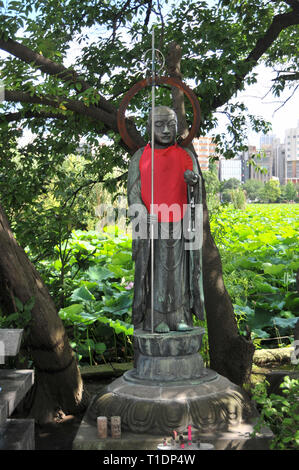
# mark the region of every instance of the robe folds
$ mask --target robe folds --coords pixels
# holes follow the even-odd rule
[[[197,158],[189,149],[184,149],[176,144],[164,149],[155,149],[154,160],[154,201],[153,212],[157,214],[158,222],[155,227],[154,252],[154,327],[162,321],[166,322],[171,330],[175,330],[177,325],[181,320],[193,327],[193,314],[200,319],[204,319],[204,310],[202,276],[202,256],[201,243],[191,243],[195,236],[188,231],[191,225],[191,218],[190,203],[191,192],[184,180],[184,173],[187,169],[192,170],[199,175],[199,180],[193,187],[193,197],[197,210],[192,214],[197,236],[202,224],[201,197],[201,180]],[[150,330],[151,308],[150,300],[151,272],[150,266],[151,250],[151,242],[148,219],[151,207],[151,146],[147,146],[136,151],[130,162],[128,176],[128,196],[129,212],[133,226],[134,219],[141,221],[146,228],[146,236],[140,236],[140,232],[133,230],[132,237],[132,255],[135,262],[134,294],[132,310],[132,320],[135,328]]]

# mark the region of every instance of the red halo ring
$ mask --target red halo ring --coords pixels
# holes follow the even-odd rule
[[[180,80],[172,77],[155,77],[155,85],[167,84],[173,86],[182,90],[189,100],[192,106],[194,118],[193,121],[192,126],[187,137],[180,142],[181,146],[185,147],[190,144],[199,129],[200,123],[200,107],[198,99],[194,92]],[[129,103],[134,96],[141,90],[146,87],[152,85],[152,77],[147,79],[144,79],[136,83],[125,95],[120,104],[117,116],[117,124],[122,139],[131,150],[138,150],[136,144],[130,136],[127,130],[125,120],[125,113]]]

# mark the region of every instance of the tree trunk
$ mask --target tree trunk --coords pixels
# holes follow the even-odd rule
[[[48,292],[41,278],[21,247],[17,244],[3,210],[0,205],[0,306],[5,315],[17,311],[15,304],[15,296],[24,304],[34,296],[35,302],[31,312],[31,320],[29,326],[29,333],[26,346],[29,347],[33,361],[35,372],[35,382],[31,396],[30,416],[35,418],[36,422],[43,423],[52,421],[58,411],[62,411],[66,414],[73,414],[84,408],[87,397],[76,361],[61,320],[58,315],[55,305]]]
[[[204,183],[203,185],[203,278],[205,302],[205,308],[207,321],[210,359],[210,367],[236,384],[241,385],[248,380],[251,372],[253,355],[255,349],[252,342],[239,334],[232,304],[230,298],[223,282],[222,265],[220,255],[212,236],[210,229],[208,210],[206,202],[206,193]],[[171,77],[182,78],[180,70],[181,50],[180,46],[173,42],[170,46],[167,61],[168,72]],[[178,114],[179,134],[185,137],[187,132],[187,124],[184,113],[184,96],[182,91],[175,89],[173,92],[173,106]]]
[[[239,334],[232,303],[224,284],[222,270],[222,264],[219,252],[211,234],[209,220],[208,211],[206,203],[206,192],[203,184],[203,278],[205,303],[208,331],[210,362],[210,367],[233,382],[240,386],[249,379],[251,371],[253,356],[255,348],[252,342]]]

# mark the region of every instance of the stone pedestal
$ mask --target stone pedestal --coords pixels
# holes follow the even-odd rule
[[[85,421],[96,426],[97,416],[121,416],[122,431],[154,435],[169,434],[174,430],[181,432],[185,431],[187,426],[191,425],[205,433],[227,431],[243,423],[248,422],[258,414],[245,392],[240,388],[212,370],[205,368],[199,352],[204,332],[204,328],[195,328],[185,332],[172,332],[165,334],[153,334],[140,330],[135,332],[134,339],[138,347],[138,354],[135,368],[127,372],[107,386],[92,400],[85,417]]]

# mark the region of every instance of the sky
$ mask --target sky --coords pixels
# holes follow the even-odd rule
[[[294,88],[285,90],[279,98],[272,95],[269,91],[273,79],[277,74],[273,71],[261,65],[254,70],[259,74],[258,82],[252,85],[246,90],[238,95],[238,99],[242,100],[246,105],[252,114],[259,115],[268,121],[272,123],[272,134],[276,135],[283,144],[286,129],[299,127],[299,88],[294,92]],[[251,132],[248,137],[249,143],[255,145],[259,145],[259,136]]]

